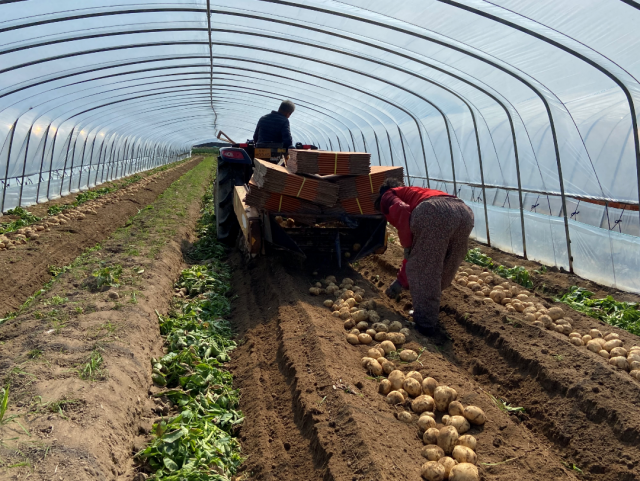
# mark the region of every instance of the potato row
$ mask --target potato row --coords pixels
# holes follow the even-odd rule
[[[477,467],[476,438],[466,433],[473,425],[482,426],[486,420],[484,412],[476,406],[463,406],[457,399],[457,391],[447,386],[439,386],[436,380],[430,377],[423,378],[419,372],[413,371],[406,374],[396,368],[395,363],[386,357],[391,355],[405,362],[417,361],[419,354],[409,349],[398,350],[410,336],[410,331],[399,321],[380,320],[375,301],[363,299],[365,292],[347,277],[339,284],[334,276],[330,276],[309,289],[311,295],[328,294],[336,298],[324,300],[324,305],[331,310],[333,316],[340,319],[347,331],[346,340],[353,345],[371,345],[375,342],[379,343],[369,349],[366,357],[362,358],[361,365],[374,377],[386,377],[379,383],[379,391],[390,405],[407,407],[396,415],[401,422],[416,423],[425,445],[421,454],[426,460],[421,469],[422,477],[428,481],[478,481],[479,475]],[[438,412],[444,414],[439,425],[435,419]]]

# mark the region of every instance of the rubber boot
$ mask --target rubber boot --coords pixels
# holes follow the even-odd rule
[[[396,279],[386,290],[385,292],[387,296],[393,299],[397,298],[402,292],[403,288],[399,281]]]

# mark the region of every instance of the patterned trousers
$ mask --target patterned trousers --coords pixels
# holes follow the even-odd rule
[[[420,203],[411,214],[410,226],[413,236],[413,245],[406,266],[406,275],[411,292],[414,311],[414,320],[417,324],[425,326],[435,326],[438,322],[441,292],[451,284],[459,267],[466,256],[469,236],[474,226],[474,216],[472,211],[462,200],[452,197],[433,197]],[[404,265],[398,277],[403,275]]]

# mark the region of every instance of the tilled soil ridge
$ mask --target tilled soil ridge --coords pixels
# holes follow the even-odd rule
[[[184,266],[182,250],[195,240],[193,228],[199,215],[201,199],[214,162],[206,161],[179,179],[151,209],[133,219],[129,226],[119,230],[103,244],[102,249],[86,253],[75,261],[71,270],[61,275],[50,290],[22,315],[0,326],[0,377],[10,382],[9,415],[20,414],[17,421],[0,426],[0,479],[12,479],[29,475],[37,479],[96,480],[132,479],[137,472],[132,455],[146,445],[151,427],[158,416],[171,414],[170,407],[152,398],[150,357],[163,356],[163,341],[160,335],[156,310],[166,314],[174,294],[173,283]],[[97,292],[90,287],[94,269],[121,266],[120,286]],[[127,247],[141,238],[147,247],[136,256],[127,252]],[[87,369],[96,354],[103,359]],[[156,255],[154,249],[159,245],[163,246]]]
[[[131,216],[152,202],[176,180],[200,162],[203,157],[196,157],[191,160],[154,175],[153,182],[148,183],[145,187],[130,195],[114,198],[113,202],[96,208],[97,215],[88,215],[82,220],[71,224],[52,227],[51,231],[15,250],[5,250],[0,253],[0,317],[19,308],[23,302],[51,278],[49,267],[67,265],[87,248],[92,247],[107,237],[118,228],[123,226]]]
[[[245,266],[237,255],[234,259],[234,292],[238,297],[232,321],[242,339],[241,345],[234,353],[231,368],[241,395],[241,408],[246,418],[240,434],[247,461],[243,468],[248,479],[265,480],[418,480],[424,459],[420,454],[423,444],[416,425],[402,423],[396,417],[398,412],[377,392],[378,382],[367,375],[359,362],[370,346],[351,346],[346,342],[342,321],[330,315],[330,310],[321,305],[324,297],[311,297],[307,290],[317,279],[277,258],[260,259]],[[540,441],[516,420],[498,409],[483,390],[466,371],[449,362],[431,345],[416,363],[397,363],[397,367],[405,372],[417,370],[457,389],[463,403],[479,405],[487,414],[489,421],[481,428],[473,428],[470,433],[478,439],[478,455],[483,479],[526,480],[577,479],[549,449],[551,445],[545,439]],[[349,270],[348,276],[357,279],[369,298],[377,298],[376,287]],[[401,317],[381,303],[378,310],[383,319],[397,320]],[[414,341],[406,346],[418,350],[421,346]]]

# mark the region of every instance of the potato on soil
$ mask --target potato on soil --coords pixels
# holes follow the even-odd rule
[[[395,346],[399,346],[405,343],[406,339],[404,335],[398,332],[391,332],[387,333],[387,339],[392,342]]]
[[[435,405],[434,401],[432,397],[428,395],[418,395],[413,401],[411,405],[412,410],[417,414],[421,414],[426,411],[433,411]]]
[[[613,357],[624,356],[626,359],[627,353],[628,355],[627,350],[623,347],[616,347],[610,350],[611,357]]]
[[[453,458],[446,456],[444,457],[439,459],[438,462],[440,464],[445,468],[445,478],[443,479],[448,479],[451,470],[457,463]]]
[[[581,338],[579,337],[570,337],[570,341],[573,345],[578,346],[583,346],[584,344]]]
[[[534,314],[532,313],[526,313],[524,319],[527,322],[534,322],[536,319]]]
[[[483,425],[486,421],[486,416],[482,409],[476,406],[466,406],[463,415],[471,424],[478,425]]]
[[[345,329],[350,330],[354,328],[355,326],[355,322],[352,320],[354,319],[349,319],[345,321],[344,320],[343,326]],[[338,316],[340,315],[338,312]]]
[[[462,463],[454,466],[451,470],[449,476],[449,481],[477,481],[480,479],[477,467],[475,465],[468,463]]]
[[[452,455],[453,458],[460,463],[469,463],[475,465],[477,462],[477,457],[476,453],[472,450],[462,445],[458,445],[453,448]]]
[[[375,330],[371,329],[367,329],[365,332],[373,339],[376,334],[377,334]]]
[[[418,382],[422,383],[423,379],[422,375],[417,371],[410,371],[404,376],[407,378],[413,378],[417,380]]]
[[[352,334],[351,333],[346,336],[347,340],[350,344],[355,345],[360,344],[360,341],[358,335]]]
[[[369,317],[367,311],[363,310],[358,310],[351,314],[351,315],[354,320],[355,321],[359,323],[360,322],[365,322],[367,321]]]
[[[542,329],[544,328],[544,324],[540,321],[537,320],[533,322],[533,325]]]
[[[425,458],[430,461],[437,461],[441,458],[445,456],[443,449],[437,445],[427,445],[422,448],[421,455]]]
[[[396,390],[391,390],[388,394],[386,398],[387,403],[391,404],[392,405],[403,404],[405,399],[404,398],[404,397],[401,393]]]
[[[405,336],[405,338],[407,338],[409,337],[411,333],[410,329],[406,328],[402,328],[399,332]]]
[[[635,379],[640,381],[640,370],[636,369],[630,372],[630,375]]]
[[[552,307],[548,310],[549,316],[554,321],[555,321],[564,317],[564,312],[562,308],[558,307]]]
[[[404,400],[406,401],[409,397],[407,392],[402,388],[398,389],[398,391],[401,395],[402,395]]]
[[[377,332],[374,337],[374,339],[378,342],[383,342],[387,340],[387,333],[385,332]]]
[[[370,373],[375,377],[381,376],[383,373],[383,369],[379,362],[375,359],[371,359],[368,363],[367,365],[367,369],[369,373]]]
[[[359,342],[362,344],[369,344],[373,341],[372,337],[368,334],[364,333],[362,333],[358,335]]]
[[[622,356],[617,356],[619,357],[611,357],[609,360],[609,364],[614,366],[620,369],[627,370],[629,366],[626,358]]]
[[[463,415],[464,407],[459,401],[452,401],[449,405],[448,409],[448,413],[450,416],[454,416],[458,415],[461,416]]]
[[[459,437],[458,432],[454,426],[449,425],[442,428],[439,432],[437,440],[437,444],[445,453],[449,454],[453,451]]]
[[[403,327],[401,323],[398,321],[394,321],[390,323],[389,328],[389,332],[399,332],[402,328]]]
[[[587,349],[595,353],[598,353],[601,349],[601,344],[594,339],[589,341],[588,341],[586,345]]]
[[[594,339],[603,337],[601,331],[597,329],[591,329],[589,333],[590,336]]]
[[[614,339],[619,339],[619,334],[615,333],[608,333],[604,335],[604,339],[607,341]]]
[[[456,429],[459,434],[464,434],[470,429],[470,425],[468,420],[464,416],[458,415],[452,415],[449,419],[447,425],[452,426]]]
[[[421,470],[421,477],[427,481],[442,481],[445,479],[446,471],[445,467],[437,461],[428,461],[422,465]]]
[[[437,410],[443,412],[447,412],[449,404],[453,401],[457,399],[457,392],[452,388],[448,386],[438,386],[435,390],[433,395],[435,403]]]
[[[433,427],[429,427],[425,430],[422,438],[425,445],[437,445],[437,438],[439,431],[435,426],[436,424],[434,419],[427,416],[423,416],[418,420],[420,425],[420,419],[425,418],[430,418],[433,422]]]
[[[371,360],[375,360],[373,359],[375,358],[368,356],[361,358],[361,366],[364,368],[366,368],[368,364]]]
[[[381,363],[384,373],[388,375],[395,370],[395,365],[392,361],[386,360],[385,361]]]
[[[632,351],[634,350],[630,351],[628,355],[627,354],[627,359],[630,361],[639,361],[640,363],[640,352],[638,351]]]
[[[378,388],[378,392],[383,395],[387,395],[391,392],[392,388],[390,381],[387,380],[389,379],[383,379],[380,383]]]
[[[405,376],[403,372],[398,370],[395,370],[389,374],[388,378],[392,385],[394,390],[398,390],[398,389],[402,388],[405,380]]]
[[[331,299],[328,299],[323,302],[324,306],[330,308],[332,307],[334,303]]]
[[[407,423],[411,423],[412,421],[412,417],[410,413],[406,411],[401,411],[403,412],[398,413],[397,419],[402,422]]]
[[[442,423],[444,426],[448,425],[448,420],[449,422],[450,416],[448,415],[443,415],[441,419]]]
[[[388,327],[383,323],[379,323],[374,323],[372,326],[372,328],[376,330],[378,332],[388,332]]]
[[[438,385],[437,381],[434,378],[428,377],[423,380],[422,385],[423,393],[433,397],[436,389]]]
[[[466,434],[459,437],[457,443],[459,445],[464,446],[474,451],[476,450],[477,442],[475,437],[471,435],[466,435]]]
[[[401,360],[405,362],[412,362],[418,359],[418,354],[414,351],[409,349],[405,349],[401,351],[399,355]]]
[[[412,378],[405,378],[403,385],[403,389],[412,397],[417,397],[421,395],[422,391],[421,385],[416,379]]]
[[[544,327],[548,329],[553,325],[553,322],[550,316],[546,315],[540,315],[537,320],[543,323]]]
[[[603,344],[603,349],[608,351],[610,352],[613,348],[620,347],[624,344],[623,343],[622,341],[618,339],[613,339],[609,341],[606,341],[604,345]]]
[[[629,363],[629,370],[631,371],[640,369],[640,362],[636,361],[629,361],[627,358],[627,362]]]
[[[371,348],[367,351],[367,355],[372,358],[374,359],[378,359],[380,357],[384,357],[385,354],[383,350],[377,346],[372,348]]]
[[[389,340],[385,340],[378,346],[382,348],[386,355],[396,350],[394,343]]]
[[[605,359],[609,359],[610,357],[610,355],[608,351],[604,350],[600,350],[598,353],[598,355],[599,355]]]

